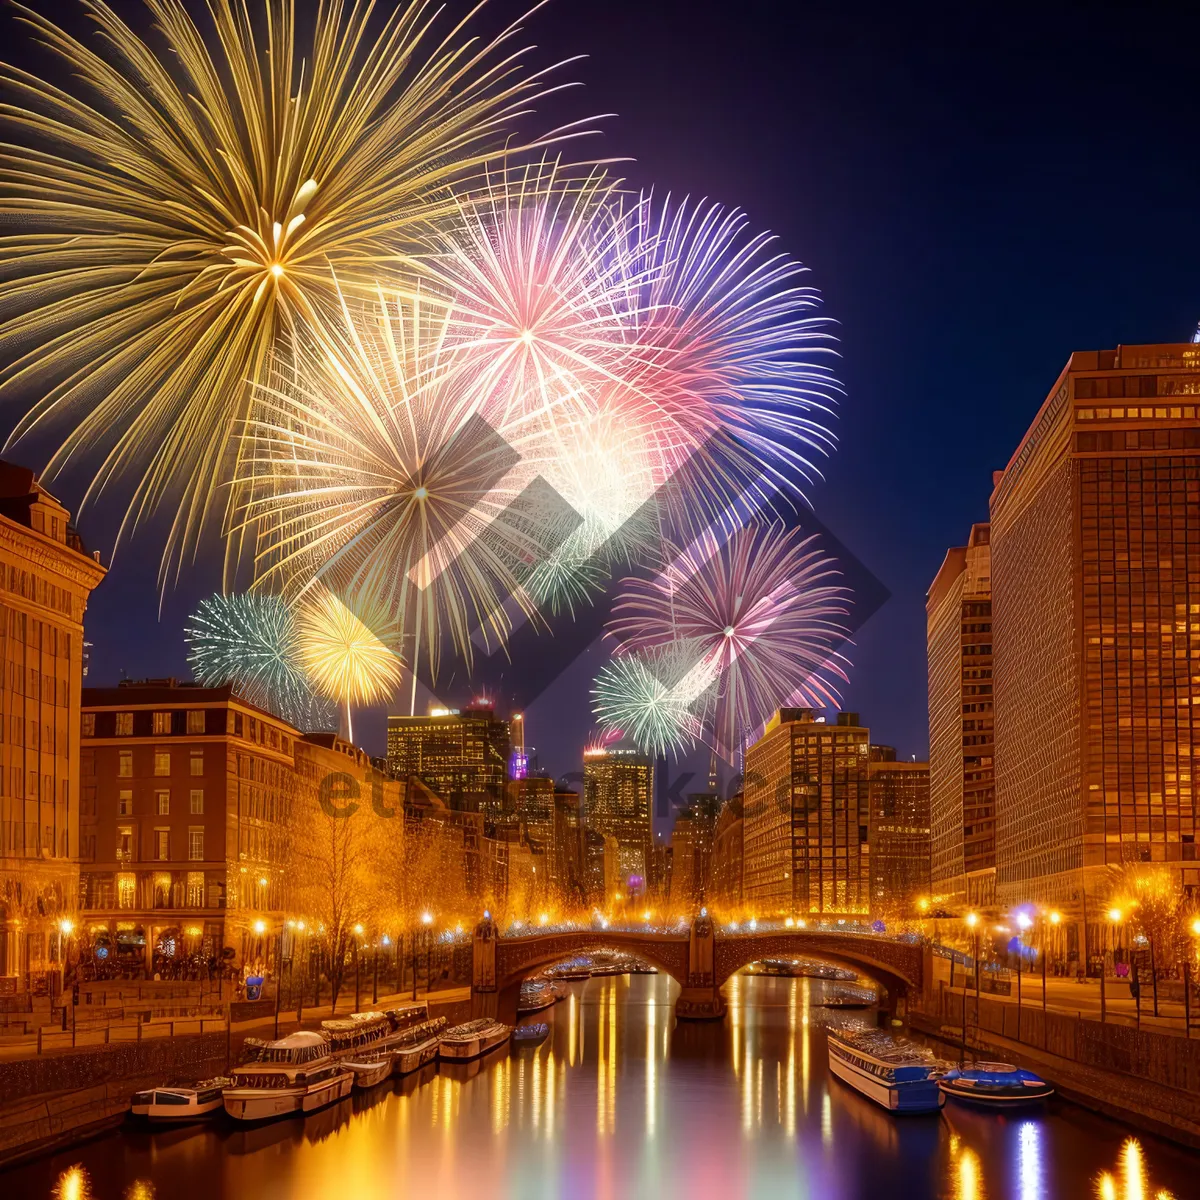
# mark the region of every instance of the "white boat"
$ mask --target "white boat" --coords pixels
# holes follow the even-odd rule
[[[341,1065],[352,1074],[354,1088],[365,1089],[373,1087],[391,1076],[394,1065],[394,1055],[390,1052],[373,1061],[358,1061],[347,1059],[341,1060]]]
[[[831,1073],[861,1093],[890,1111],[898,1113],[934,1113],[945,1104],[945,1094],[939,1086],[939,1079],[948,1066],[935,1058],[926,1048],[903,1039],[896,1039],[878,1031],[851,1031],[839,1030],[828,1033],[828,1059]]]
[[[530,1014],[553,1006],[561,997],[561,989],[556,992],[556,985],[548,980],[530,979],[524,981],[521,985],[517,1008],[518,1015]]]
[[[439,1060],[451,1062],[465,1062],[479,1057],[508,1042],[513,1028],[490,1018],[481,1018],[453,1028],[443,1035],[438,1050]]]
[[[345,1098],[352,1090],[354,1075],[330,1055],[329,1041],[320,1032],[298,1031],[277,1041],[246,1038],[247,1059],[232,1071],[230,1084],[224,1091],[224,1110],[236,1120],[255,1121],[299,1112],[308,1113]]]
[[[202,1119],[216,1112],[222,1107],[223,1091],[231,1082],[227,1077],[218,1077],[189,1085],[167,1085],[134,1093],[131,1103],[133,1115],[153,1122],[176,1123]]]
[[[393,1067],[395,1075],[407,1075],[434,1061],[437,1057],[439,1045],[446,1029],[446,1018],[438,1017],[421,1023],[403,1032],[393,1044]]]

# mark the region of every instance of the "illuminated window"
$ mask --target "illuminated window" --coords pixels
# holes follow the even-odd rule
[[[153,712],[153,734],[160,735],[170,734],[172,723],[172,714],[169,712]]]
[[[154,831],[155,843],[155,858],[160,861],[166,861],[170,859],[170,833],[168,829],[157,829]]]
[[[205,877],[203,871],[199,872],[188,872],[186,879],[186,902],[189,907],[203,907],[205,900]]]
[[[202,750],[193,750],[190,754],[189,765],[190,775],[194,777],[204,775],[204,756]]]
[[[187,714],[187,732],[190,734],[203,734],[205,731],[205,714],[204,710],[189,710]]]
[[[190,792],[190,803],[189,807],[191,815],[201,815],[204,811],[204,793],[203,789],[192,789]]]
[[[160,790],[155,793],[156,797],[156,811],[159,816],[169,815],[170,807],[170,794],[169,790]]]
[[[136,876],[132,873],[122,873],[117,876],[117,889],[118,907],[124,909],[130,909],[135,906],[136,888]]]
[[[120,790],[118,798],[118,816],[131,816],[133,813],[133,794],[131,790]]]
[[[118,776],[124,778],[131,778],[133,774],[132,763],[132,751],[119,751]]]
[[[203,828],[191,828],[189,831],[189,860],[194,861],[203,861],[205,856],[204,853],[204,832]]]
[[[86,713],[82,715],[82,736],[87,737],[95,736],[95,713]]]
[[[133,851],[134,845],[133,826],[118,826],[116,838],[116,857],[118,862],[133,862]]]
[[[118,712],[116,715],[116,736],[132,736],[133,732],[133,712]]]
[[[169,776],[171,772],[170,761],[170,753],[166,750],[156,750],[154,753],[154,774],[157,776]]]

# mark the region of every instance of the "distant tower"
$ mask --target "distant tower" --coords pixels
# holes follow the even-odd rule
[[[718,776],[717,755],[715,749],[711,753],[710,761],[708,783],[708,789],[710,793],[716,794],[718,783]]]
[[[1193,344],[1200,343],[1200,323],[1198,323],[1197,327],[1192,336],[1191,340]]]

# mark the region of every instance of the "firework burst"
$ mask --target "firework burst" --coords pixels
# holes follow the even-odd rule
[[[628,739],[644,752],[657,757],[669,753],[674,755],[695,745],[702,734],[701,720],[697,714],[703,707],[702,685],[697,689],[695,666],[686,650],[677,646],[636,654],[619,656],[600,670],[592,689],[592,710],[602,734],[607,737]]]
[[[792,704],[822,707],[838,704],[835,679],[845,680],[844,657],[834,648],[847,637],[848,594],[838,582],[837,566],[820,552],[815,539],[776,523],[754,523],[735,531],[728,539],[705,532],[677,554],[664,570],[652,580],[626,579],[606,632],[618,643],[618,654],[678,652],[691,664],[685,695],[704,696],[702,724],[714,747],[728,756],[743,737],[753,740],[775,708]]]
[[[310,45],[300,44],[292,0],[263,0],[262,6],[211,0],[211,30],[196,25],[180,0],[145,0],[164,47],[147,44],[102,0],[81,0],[101,34],[96,51],[44,16],[20,6],[20,19],[60,61],[70,92],[13,65],[0,67],[9,98],[3,116],[18,140],[0,151],[0,213],[22,230],[0,241],[0,344],[15,357],[0,379],[0,395],[44,389],[43,396],[14,429],[14,440],[46,426],[70,430],[48,469],[99,451],[102,457],[89,496],[123,476],[133,480],[123,531],[169,502],[174,515],[162,571],[196,540],[236,452],[234,437],[248,405],[247,381],[263,381],[281,332],[322,320],[335,303],[331,269],[345,282],[371,282],[398,269],[432,223],[457,210],[445,185],[473,177],[492,158],[506,125],[546,89],[508,46],[518,27],[481,46],[456,25],[437,43],[433,6],[419,0],[393,12],[373,31],[373,5],[330,0],[318,7]]]
[[[328,729],[335,721],[334,707],[315,693],[300,663],[295,622],[291,608],[279,597],[268,595],[216,595],[201,602],[185,626],[185,638],[189,647],[188,659],[196,681],[206,686],[232,684],[236,692],[248,701],[273,712],[300,730]]]
[[[355,312],[344,303],[339,324],[320,340],[303,341],[279,366],[268,386],[257,389],[237,484],[239,520],[257,533],[256,570],[260,583],[299,596],[316,581],[406,627],[402,635],[413,640],[411,663],[425,653],[435,675],[443,635],[469,663],[472,633],[479,630],[490,643],[502,644],[511,623],[504,603],[514,596],[530,617],[537,614],[522,585],[532,565],[547,554],[547,522],[525,513],[525,481],[536,472],[536,461],[497,433],[479,416],[476,391],[460,370],[446,340],[450,312],[442,303],[381,295],[374,305]]]
[[[353,707],[378,702],[393,694],[403,676],[403,662],[377,630],[387,629],[387,616],[378,612],[356,611],[327,589],[322,589],[305,600],[296,617],[298,651],[301,663],[318,691],[339,703],[346,713],[348,738],[353,739],[351,711]]]

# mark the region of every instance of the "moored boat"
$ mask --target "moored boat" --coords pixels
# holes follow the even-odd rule
[[[556,992],[553,984],[549,980],[535,979],[526,979],[521,985],[517,1008],[518,1015],[522,1015],[537,1012],[554,1005],[560,997]]]
[[[405,1075],[418,1070],[436,1059],[440,1042],[446,1030],[446,1018],[440,1017],[428,1020],[405,1031],[393,1042],[394,1052],[394,1074]]]
[[[545,1040],[549,1032],[549,1025],[545,1023],[536,1023],[527,1025],[519,1025],[512,1030],[512,1040],[515,1046],[536,1046]]]
[[[177,1123],[204,1119],[222,1108],[224,1088],[232,1082],[226,1077],[218,1077],[187,1085],[166,1085],[133,1093],[131,1101],[132,1115],[157,1123]]]
[[[1038,1075],[1010,1064],[991,1062],[977,1062],[969,1066],[951,1069],[940,1079],[939,1086],[944,1093],[962,1102],[992,1107],[1015,1108],[1041,1103],[1054,1093],[1054,1088]]]
[[[894,1038],[880,1031],[864,1030],[859,1031],[831,1030],[828,1035],[828,1056],[831,1073],[883,1107],[895,1113],[934,1113],[945,1104],[945,1094],[939,1086],[939,1078],[946,1068],[928,1049],[906,1040]]]
[[[477,1058],[508,1042],[512,1032],[512,1027],[490,1018],[481,1018],[452,1028],[442,1036],[437,1053],[440,1061],[463,1062]]]
[[[350,1095],[354,1076],[330,1055],[330,1043],[321,1033],[301,1030],[275,1041],[247,1038],[244,1044],[247,1059],[232,1071],[229,1085],[223,1093],[224,1110],[236,1120],[255,1121],[300,1112],[309,1113]]]
[[[385,1054],[370,1061],[359,1061],[344,1059],[341,1065],[353,1075],[353,1087],[361,1089],[371,1088],[392,1075],[394,1061],[392,1052],[385,1052]]]

